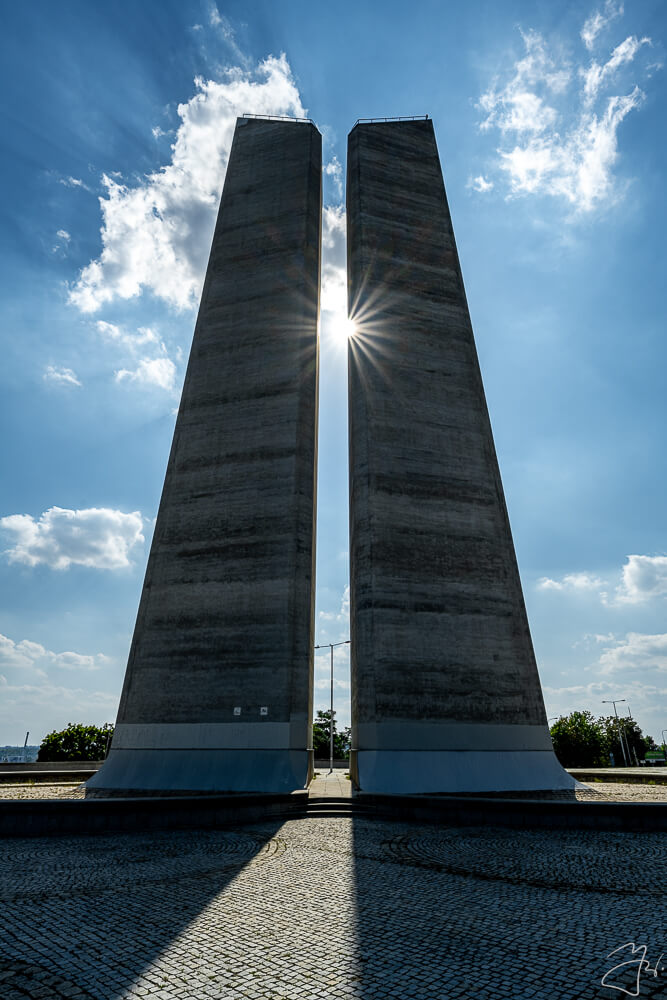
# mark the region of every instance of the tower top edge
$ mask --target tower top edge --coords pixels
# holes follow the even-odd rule
[[[241,116],[237,117],[237,125],[245,124],[251,120],[256,120],[274,122],[279,122],[299,124],[309,124],[318,131],[316,124],[311,118],[301,118],[289,116],[271,115],[265,115],[249,113],[245,113]]]
[[[359,125],[386,124],[424,122],[431,122],[432,120],[428,114],[424,115],[404,116],[386,117],[364,118],[358,118],[355,122],[351,131]]]

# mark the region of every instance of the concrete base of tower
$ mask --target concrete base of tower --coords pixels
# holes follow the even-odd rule
[[[363,792],[379,794],[416,794],[510,792],[572,790],[578,787],[578,782],[565,771],[551,750],[497,750],[493,751],[455,750],[352,750],[350,762],[350,773],[354,785]]]
[[[306,787],[312,775],[312,750],[266,749],[112,749],[107,759],[96,775],[86,783],[86,795],[93,797],[128,795],[158,795],[248,793],[287,794]]]

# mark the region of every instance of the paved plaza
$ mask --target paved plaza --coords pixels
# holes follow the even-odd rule
[[[660,953],[667,950],[667,932],[660,929],[666,915],[667,869],[664,835],[424,826],[343,815],[269,822],[233,829],[4,840],[1,858],[0,996],[2,1000],[151,998],[155,1000],[336,998],[413,1000],[624,997],[612,984],[640,997],[667,997],[667,969],[661,969]],[[645,955],[627,950],[607,959],[612,950],[629,942],[648,947]]]

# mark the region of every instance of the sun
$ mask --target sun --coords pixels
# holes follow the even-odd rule
[[[353,320],[349,318],[342,312],[334,318],[331,328],[334,340],[340,344],[345,344],[356,333],[356,325]]]

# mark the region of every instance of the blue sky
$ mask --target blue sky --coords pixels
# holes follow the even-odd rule
[[[667,575],[665,381],[665,48],[667,12],[661,2],[485,2],[350,3],[117,0],[112,4],[40,1],[5,7],[0,57],[6,124],[0,136],[2,333],[1,393],[3,472],[0,502],[0,744],[33,741],[69,722],[114,720],[235,118],[244,112],[309,115],[323,132],[325,168],[316,642],[347,639],[347,463],[343,181],[347,134],[357,117],[429,114],[434,120],[549,717],[578,708],[607,712],[602,699],[625,698],[639,724],[656,738],[667,725]],[[342,721],[349,721],[348,650],[336,650],[337,706]],[[316,707],[327,707],[328,654],[316,658]]]

